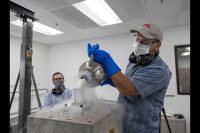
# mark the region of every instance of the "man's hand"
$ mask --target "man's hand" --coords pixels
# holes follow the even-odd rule
[[[101,50],[99,50],[99,46],[98,44],[91,46],[90,42],[89,44],[88,42],[88,56],[91,57],[89,56],[94,55],[94,61],[103,64],[105,70],[108,75],[108,78],[110,78],[116,73],[120,71],[122,70],[118,67],[118,66],[114,61],[110,55],[110,54],[105,51]]]

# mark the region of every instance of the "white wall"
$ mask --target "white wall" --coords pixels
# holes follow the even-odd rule
[[[133,38],[131,34],[126,34],[122,35],[103,38],[99,38],[81,41],[64,44],[50,46],[49,51],[49,75],[49,84],[52,88],[51,76],[55,71],[59,71],[63,73],[65,77],[65,85],[72,88],[75,83],[80,65],[84,62],[89,60],[87,53],[87,42],[96,43],[100,43],[100,48],[109,52],[117,64],[119,65],[123,72],[125,72],[125,69],[128,62],[128,58],[131,52],[132,52],[132,48]],[[186,95],[177,95],[176,76],[175,66],[174,45],[190,44],[190,26],[185,26],[183,27],[179,27],[168,29],[164,29],[164,39],[161,46],[160,53],[161,57],[165,60],[171,70],[172,74],[172,78],[168,89],[167,94],[171,95],[175,95],[175,97],[166,97],[165,100],[164,106],[167,113],[180,113],[184,115],[186,119],[187,123],[187,133],[189,133],[190,129],[190,96]],[[113,100],[117,100],[118,92],[116,89],[109,86],[105,86],[96,88],[97,96],[103,98]]]
[[[186,120],[187,128],[187,133],[190,133],[190,95],[177,95],[176,73],[175,66],[175,62],[174,45],[190,44],[190,26],[183,26],[185,27],[180,27],[168,29],[165,30],[164,34],[164,38],[163,42],[164,44],[161,48],[162,51],[161,54],[163,58],[163,59],[167,61],[169,65],[173,75],[171,81],[169,88],[170,88],[169,91],[170,93],[175,94],[175,97],[170,98],[170,97],[165,99],[165,110],[170,113],[180,113],[184,115]]]
[[[33,42],[32,44],[33,52],[32,60],[32,64],[34,67],[33,71],[37,86],[38,89],[44,88],[48,88],[48,82],[49,64],[49,46],[47,45],[37,43]],[[12,92],[14,88],[14,86],[16,82],[17,77],[20,67],[20,56],[21,42],[22,42],[21,38],[17,38],[12,36],[10,36],[10,87],[10,92]],[[18,93],[15,93],[15,97],[13,102],[12,105],[11,112],[15,112],[18,111]],[[36,102],[35,96],[33,96],[32,107],[38,107],[37,100]],[[43,95],[41,95],[40,99],[43,104]],[[12,95],[12,93],[10,93],[10,98]],[[19,87],[19,83],[18,81],[18,85]],[[33,86],[32,89],[34,90]],[[34,91],[33,94],[35,95]],[[41,92],[42,91],[38,92],[41,93]],[[43,91],[42,93],[44,93]],[[18,89],[17,90],[18,92]]]

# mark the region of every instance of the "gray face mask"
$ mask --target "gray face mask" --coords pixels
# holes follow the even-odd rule
[[[54,80],[53,83],[57,89],[58,88],[59,88],[63,86],[64,81],[62,80]]]

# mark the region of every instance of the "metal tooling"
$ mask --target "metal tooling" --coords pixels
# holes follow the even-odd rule
[[[27,119],[27,133],[56,133],[54,132],[61,133],[107,133],[111,131],[113,131],[116,133],[122,133],[122,121],[123,109],[122,105],[119,104],[115,102],[107,101],[103,101],[105,102],[95,102],[93,103],[85,109],[81,107],[73,105],[69,107],[65,107],[63,106],[59,108],[39,111],[35,113],[28,116]]]
[[[20,63],[20,69],[17,80],[15,86],[10,105],[10,109],[12,104],[12,103],[17,86],[18,82],[19,81],[20,81],[19,88],[19,99],[18,128],[18,133],[26,133],[27,117],[30,113],[30,107],[31,99],[30,101],[31,95],[31,76],[33,79],[34,85],[36,92],[38,103],[41,108],[41,105],[38,94],[35,82],[35,79],[32,70],[33,69],[32,64],[32,42],[33,26],[32,21],[36,20],[38,19],[34,18],[34,12],[31,11],[17,4],[10,1],[10,11],[11,11],[17,14],[17,16],[21,18],[23,20],[22,31],[22,42],[21,46]]]

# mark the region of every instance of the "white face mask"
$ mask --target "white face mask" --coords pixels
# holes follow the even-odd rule
[[[136,56],[147,54],[149,53],[150,47],[151,46],[141,44],[138,42],[134,41],[133,46],[133,51]]]

